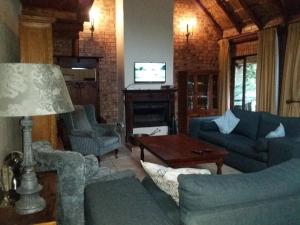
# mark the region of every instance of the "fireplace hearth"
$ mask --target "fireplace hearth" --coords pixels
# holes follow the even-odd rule
[[[169,130],[172,129],[172,120],[174,120],[174,106],[175,98],[174,94],[176,90],[174,89],[162,89],[160,90],[124,90],[125,98],[126,129],[126,141],[128,141],[129,136],[133,134],[133,129],[143,127],[151,127],[168,126]]]

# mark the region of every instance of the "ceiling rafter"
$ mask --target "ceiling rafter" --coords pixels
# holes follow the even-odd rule
[[[279,7],[283,15],[284,20],[287,22],[289,20],[289,16],[287,6],[284,0],[279,0]]]
[[[242,7],[248,15],[253,22],[260,30],[264,27],[262,23],[258,18],[253,11],[248,5],[245,0],[238,0]]]
[[[285,23],[285,25],[288,21],[288,14],[286,8],[286,6],[284,0],[271,0],[271,2],[272,4],[277,6],[283,19],[283,23]]]
[[[201,0],[196,0],[196,2],[198,5],[210,19],[213,23],[218,31],[221,33],[223,33],[223,31],[221,27],[216,21],[212,15],[208,10],[200,1]]]
[[[228,18],[233,25],[236,30],[240,33],[241,33],[243,26],[243,24],[237,20],[236,16],[230,12],[229,11],[226,7],[225,4],[225,2],[221,0],[216,0],[217,5],[221,8]]]

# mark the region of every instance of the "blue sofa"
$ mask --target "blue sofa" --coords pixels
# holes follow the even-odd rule
[[[212,121],[215,117],[192,118],[189,125],[189,132],[190,136],[194,137],[225,148],[229,153],[225,158],[225,163],[244,172],[251,172],[258,171],[285,161],[294,157],[300,157],[300,118],[285,117],[281,117],[264,112],[253,112],[234,109],[233,113],[241,120],[231,134],[224,134],[220,133],[216,124]],[[281,122],[285,128],[286,136],[283,138],[276,138],[270,139],[264,138],[268,133],[278,127]]]
[[[300,159],[293,159],[270,168],[254,173],[230,175],[180,175],[178,179],[179,183],[179,192],[180,202],[178,207],[169,195],[159,189],[148,176],[141,182],[136,179],[130,171],[115,172],[103,167],[99,167],[95,156],[83,156],[79,153],[67,151],[54,151],[47,142],[36,142],[32,146],[35,160],[37,161],[37,168],[42,171],[51,170],[57,170],[58,179],[57,192],[57,225],[64,225],[189,225],[199,225],[203,224],[218,225],[299,225],[300,217]]]
[[[299,225],[300,217],[300,159],[292,159],[292,160],[258,172],[245,174],[225,175],[181,175],[178,177],[180,202],[178,207],[169,195],[159,189],[149,177],[145,178],[141,183],[137,180],[133,178],[126,178],[104,182],[93,183],[85,188],[85,207],[86,225],[200,225],[293,225]]]

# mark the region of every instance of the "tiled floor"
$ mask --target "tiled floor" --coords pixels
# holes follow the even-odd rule
[[[145,175],[145,173],[140,163],[140,147],[133,147],[131,152],[127,147],[123,147],[119,149],[119,152],[117,160],[114,155],[115,154],[108,154],[102,157],[101,166],[105,166],[116,170],[122,170],[131,169],[135,171],[136,175],[139,179],[143,179]],[[165,165],[162,161],[152,154],[146,150],[145,151],[145,161],[159,164],[164,165]],[[230,167],[224,164],[222,168],[223,174],[233,174],[240,173],[239,171]],[[208,164],[202,164],[197,167],[202,168],[209,169],[212,173],[216,173],[216,166],[213,162]]]

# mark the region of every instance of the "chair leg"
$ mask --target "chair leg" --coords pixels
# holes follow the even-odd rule
[[[99,166],[100,165],[101,157],[100,156],[96,156],[96,157],[98,161]]]
[[[120,150],[116,149],[115,150],[114,152],[115,156],[116,160],[118,157],[118,151]]]

